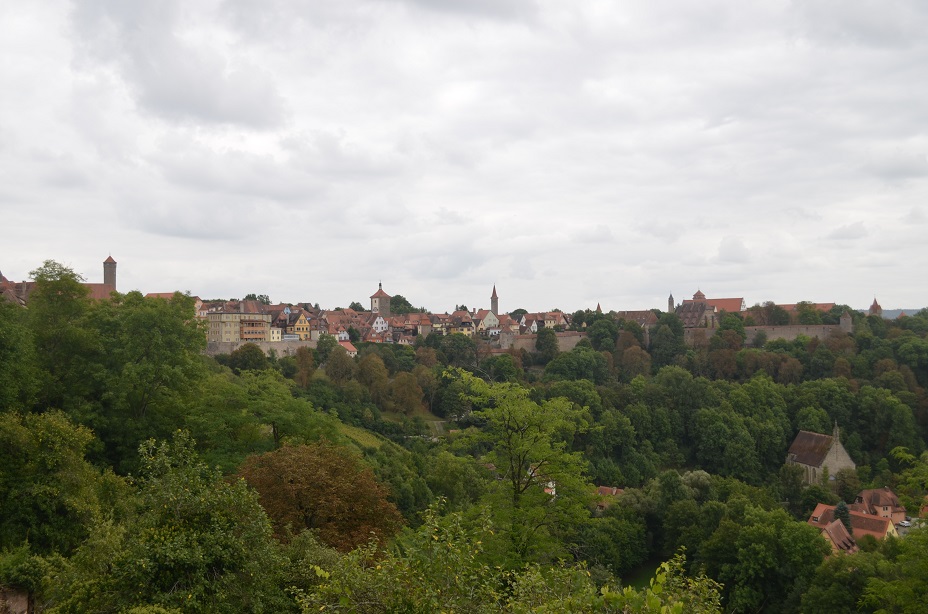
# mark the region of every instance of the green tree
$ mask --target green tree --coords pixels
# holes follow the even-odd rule
[[[449,366],[471,369],[475,368],[478,364],[477,345],[474,339],[461,333],[455,333],[441,338],[440,348],[446,359],[446,364]]]
[[[263,370],[268,368],[269,364],[266,356],[262,350],[254,343],[246,343],[231,352],[229,362],[229,366],[237,373],[247,370]]]
[[[329,355],[325,365],[325,374],[336,384],[341,385],[354,378],[357,370],[357,366],[354,360],[348,356],[347,352],[342,346],[337,346]]]
[[[605,355],[591,348],[579,345],[570,351],[560,353],[548,363],[545,369],[545,378],[553,380],[561,379],[570,380],[586,379],[598,384],[604,384],[609,374],[609,367]]]
[[[406,314],[419,312],[424,310],[415,308],[403,295],[398,294],[391,297],[390,302],[390,307],[391,313],[398,314]]]
[[[891,572],[891,566],[887,564],[885,558],[881,553],[859,552],[853,555],[828,557],[816,571],[807,590],[802,594],[800,611],[805,614],[817,614],[821,612],[852,612],[867,611],[862,609],[860,603],[869,580],[886,578]]]
[[[39,389],[39,372],[37,368],[34,341],[26,320],[29,312],[0,299],[0,407],[0,411],[17,409],[21,410],[30,409],[35,402]]]
[[[318,340],[316,347],[317,363],[321,365],[327,361],[329,356],[334,349],[339,346],[337,338],[335,336],[323,333]]]
[[[194,444],[187,435],[179,431],[171,442],[148,441],[141,446],[142,470],[139,483],[139,514],[125,525],[101,524],[75,555],[71,571],[64,576],[56,591],[59,601],[56,612],[125,611],[135,607],[153,606],[187,612],[272,612],[286,608],[287,598],[274,582],[281,562],[272,540],[270,524],[253,491],[241,480],[228,483],[218,471],[208,469],[193,451]]]
[[[422,409],[424,392],[420,386],[415,375],[409,372],[399,372],[390,385],[390,394],[393,406],[397,410],[407,414],[414,414]]]
[[[730,611],[757,611],[761,609],[775,611],[786,609],[788,601],[797,599],[809,579],[830,550],[827,542],[820,537],[818,529],[800,521],[793,521],[783,509],[768,511],[748,505],[743,516],[736,521],[724,520],[714,534],[703,546],[700,558],[706,565],[707,574],[721,582],[724,587],[724,597]]]
[[[678,356],[682,356],[686,351],[682,321],[674,314],[668,314],[661,315],[656,326],[656,331],[652,336],[650,352],[655,368],[659,368],[674,364]]]
[[[619,330],[614,321],[610,319],[604,318],[598,320],[588,327],[587,332],[587,337],[590,341],[594,349],[601,351],[611,351],[615,349],[616,344],[619,334]]]
[[[512,564],[541,560],[551,560],[564,553],[564,538],[571,528],[589,516],[586,506],[592,489],[584,479],[585,464],[580,453],[570,452],[567,444],[578,430],[587,428],[566,399],[560,398],[538,403],[533,402],[524,388],[510,384],[489,384],[464,373],[463,378],[470,380],[473,403],[485,408],[475,413],[475,417],[485,423],[483,430],[489,450],[485,458],[496,467],[501,479],[492,483],[485,502],[491,510],[501,539],[495,542]]]
[[[863,607],[882,612],[925,612],[924,596],[928,593],[928,530],[922,528],[910,532],[905,539],[898,542],[898,553],[889,572],[884,577],[882,574],[868,579],[867,586],[859,603]]]
[[[35,284],[29,298],[28,318],[35,345],[35,352],[40,370],[39,406],[54,407],[71,412],[84,404],[85,400],[95,392],[99,378],[95,376],[101,357],[98,337],[86,326],[85,317],[90,307],[89,290],[81,283],[85,280],[71,269],[51,260],[46,260],[42,266],[29,273]]]
[[[796,306],[799,324],[806,325],[817,325],[822,323],[822,314],[815,306],[815,304],[807,301],[800,301]]]
[[[850,511],[849,510],[846,503],[842,500],[836,505],[834,513],[834,518],[841,521],[847,530],[849,534],[853,533],[851,525]]]
[[[536,338],[535,350],[538,353],[541,364],[546,364],[555,358],[559,352],[558,341],[555,331],[549,328],[543,328],[538,331]]]
[[[379,355],[370,352],[361,358],[357,366],[357,378],[359,382],[367,387],[372,401],[381,409],[386,409],[390,396],[390,383],[387,369]]]
[[[269,296],[266,294],[260,294],[250,293],[246,294],[243,300],[254,300],[265,305],[270,305],[271,302]]]
[[[294,376],[294,380],[298,386],[304,390],[308,388],[313,374],[315,371],[315,363],[312,351],[306,346],[297,348],[295,358],[297,369]]]
[[[95,443],[90,429],[74,424],[61,412],[53,411],[42,414],[0,413],[0,550],[27,545],[31,552],[43,555],[55,553],[68,555],[85,539],[90,528],[105,517],[107,511],[114,513],[119,506],[121,481],[110,473],[102,474],[85,459],[86,452]]]

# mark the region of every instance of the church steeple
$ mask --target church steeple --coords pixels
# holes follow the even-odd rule
[[[496,288],[494,283],[492,293],[490,298],[491,300],[491,306],[490,310],[493,314],[497,316],[499,315],[498,298]]]

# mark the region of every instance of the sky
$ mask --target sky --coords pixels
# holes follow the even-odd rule
[[[48,258],[66,264],[93,283],[102,281],[102,261],[111,254],[118,261],[118,290],[186,291],[204,298],[240,298],[251,291],[281,302],[309,301],[328,309],[367,299],[378,287],[439,313],[461,304],[486,309],[495,283],[503,310],[667,308],[667,296],[744,297],[747,303],[837,302],[865,309],[876,296],[885,309],[928,306],[928,3],[923,0],[623,0],[338,0],[79,1],[0,2],[0,272],[18,282]]]

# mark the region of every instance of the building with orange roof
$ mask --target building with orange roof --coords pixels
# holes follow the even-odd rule
[[[821,529],[821,534],[830,544],[834,553],[841,552],[852,554],[860,550],[858,545],[841,520],[836,519],[831,522]]]
[[[104,283],[82,283],[81,285],[87,289],[89,298],[96,300],[104,300],[110,298],[111,293],[116,292],[116,273],[117,263],[110,254],[103,263]],[[29,296],[35,287],[35,282],[26,281],[20,282],[11,282],[7,279],[4,284],[5,288],[0,287],[0,293],[5,295],[10,294],[9,298],[14,299],[17,304],[24,305],[28,303]]]
[[[887,487],[877,489],[866,489],[859,492],[854,502],[848,506],[852,510],[872,515],[889,518],[895,525],[906,519],[906,508],[902,506],[894,492]]]
[[[891,519],[879,517],[854,511],[849,509],[851,529],[851,534],[854,539],[858,540],[865,535],[870,535],[879,540],[883,539],[888,535],[899,536]],[[836,506],[819,503],[811,515],[807,523],[818,528],[823,529],[829,525],[836,519],[834,513]]]

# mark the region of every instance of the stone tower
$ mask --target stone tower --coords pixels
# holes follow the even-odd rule
[[[497,316],[499,315],[498,304],[498,297],[496,289],[495,284],[494,284],[492,292],[490,299],[491,301],[491,305],[490,310],[493,314]]]
[[[116,271],[117,263],[110,255],[103,263],[104,275],[103,284],[110,287],[115,291],[116,285]]]
[[[672,296],[672,292],[669,296],[668,301],[668,309],[667,313],[674,313],[675,311],[675,304],[673,294]]]
[[[848,311],[844,311],[839,320],[840,330],[848,334],[853,333],[853,321],[851,316]]]
[[[873,302],[868,311],[868,315],[882,316],[882,308],[878,303],[876,298],[874,298]]]
[[[382,283],[378,283],[378,291],[370,297],[371,301],[371,313],[378,313],[382,316],[386,317],[390,316],[390,301],[391,297],[382,290]]]

